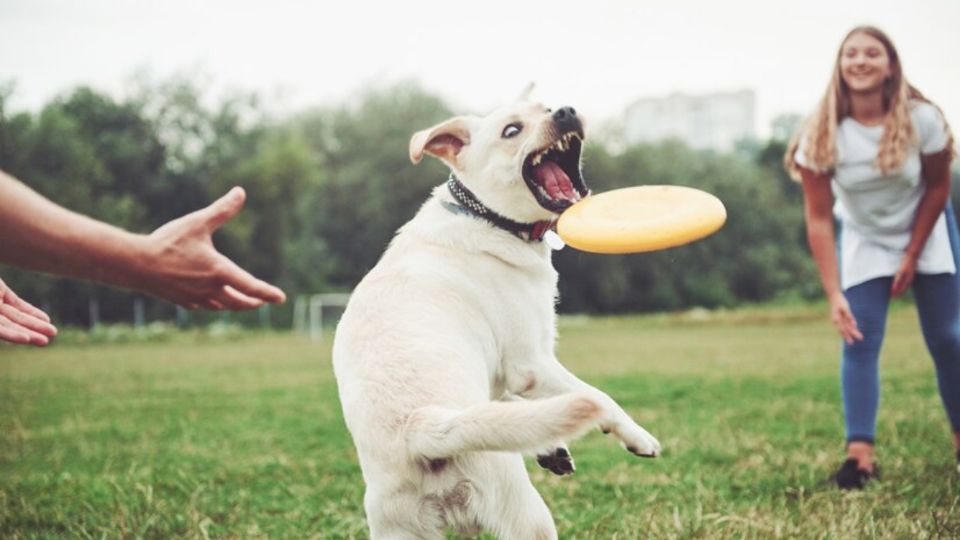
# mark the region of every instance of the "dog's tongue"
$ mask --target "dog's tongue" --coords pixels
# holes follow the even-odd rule
[[[539,165],[534,168],[533,173],[537,181],[546,191],[549,196],[554,199],[563,199],[575,201],[579,199],[578,195],[570,179],[560,166],[554,162],[545,160]]]

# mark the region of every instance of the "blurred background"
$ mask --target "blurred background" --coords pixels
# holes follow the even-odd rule
[[[323,305],[336,306],[377,260],[397,227],[414,214],[432,187],[446,180],[443,166],[434,162],[411,166],[406,150],[410,134],[456,113],[481,114],[513,98],[531,80],[538,85],[534,96],[551,106],[572,105],[588,120],[588,144],[584,154],[585,176],[595,192],[641,184],[687,185],[710,191],[725,203],[730,218],[722,230],[704,241],[658,253],[626,256],[590,255],[568,248],[554,255],[561,278],[560,312],[599,314],[732,307],[749,303],[806,301],[820,297],[819,282],[806,248],[800,188],[786,177],[780,164],[787,140],[824,91],[841,38],[853,25],[875,24],[890,34],[899,48],[907,78],[943,109],[952,126],[960,126],[959,1],[919,0],[907,10],[897,1],[722,2],[667,1],[515,2],[491,0],[478,6],[435,1],[326,3],[301,1],[0,0],[0,167],[63,206],[134,231],[147,232],[173,218],[206,205],[236,184],[248,191],[247,208],[214,237],[219,248],[251,272],[284,288],[292,301],[248,314],[186,313],[166,303],[107,288],[1,268],[3,278],[23,297],[43,307],[61,325],[91,328],[104,323],[202,325],[214,322],[282,329],[336,321]]]

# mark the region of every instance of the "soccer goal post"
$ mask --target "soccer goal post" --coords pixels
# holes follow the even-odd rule
[[[347,305],[350,295],[346,293],[323,293],[325,294],[301,295],[296,298],[294,306],[293,328],[298,333],[308,335],[312,341],[320,341],[322,337],[325,310],[338,309],[342,310]]]

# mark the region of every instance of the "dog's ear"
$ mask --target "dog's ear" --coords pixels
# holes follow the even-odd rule
[[[457,156],[463,147],[470,143],[470,133],[467,119],[463,117],[455,117],[440,124],[414,134],[411,139],[409,147],[409,154],[411,161],[415,164],[419,163],[425,153],[435,156],[450,165],[455,166]]]

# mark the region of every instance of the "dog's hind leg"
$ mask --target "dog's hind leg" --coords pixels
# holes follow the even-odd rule
[[[467,473],[475,484],[478,492],[489,495],[478,497],[473,508],[482,527],[504,540],[526,539],[553,540],[557,539],[557,532],[550,510],[532,484],[525,468],[522,456],[516,453],[490,453],[479,455],[470,463],[471,471]]]
[[[416,494],[394,490],[381,490],[378,486],[368,485],[364,497],[364,508],[369,528],[371,540],[444,540],[444,525],[441,515],[425,511]]]

